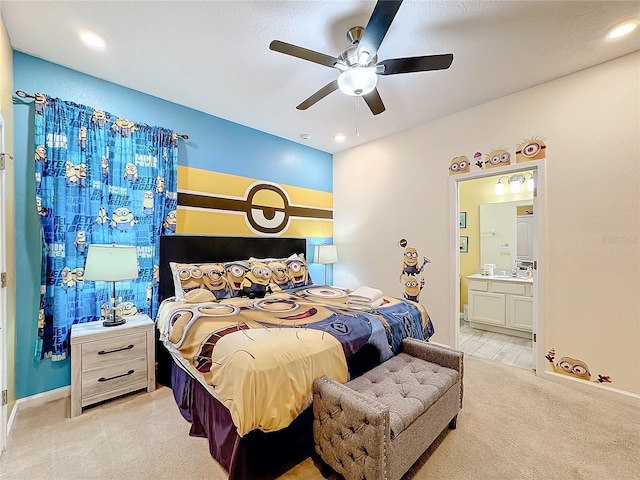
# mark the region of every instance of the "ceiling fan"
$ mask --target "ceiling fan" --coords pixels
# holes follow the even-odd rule
[[[351,28],[347,33],[347,39],[353,44],[340,54],[339,58],[277,40],[272,41],[268,47],[272,50],[336,69],[341,72],[337,79],[327,84],[297,106],[298,110],[305,110],[337,89],[348,95],[362,97],[373,114],[378,115],[386,110],[376,86],[378,75],[388,75],[446,69],[452,64],[454,54],[447,54],[389,59],[378,62],[377,52],[403,0],[390,1],[378,0],[366,28],[359,26]]]

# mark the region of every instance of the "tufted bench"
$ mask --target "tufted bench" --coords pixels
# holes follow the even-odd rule
[[[455,429],[458,411],[462,408],[463,353],[415,339],[404,339],[400,353],[352,381],[342,384],[325,377],[315,380],[313,387],[313,410],[314,416],[313,433],[317,452],[326,463],[348,480],[399,480],[445,428]]]

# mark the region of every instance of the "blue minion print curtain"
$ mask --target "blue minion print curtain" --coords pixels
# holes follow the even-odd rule
[[[61,360],[67,358],[69,333],[72,324],[98,320],[113,295],[113,284],[99,281],[85,281],[83,277],[87,253],[90,243],[137,246],[138,264],[138,279],[130,281],[117,282],[115,307],[122,314],[146,313],[153,317],[157,308],[159,235],[175,233],[177,196],[177,135],[168,129],[137,124],[106,112],[36,93],[35,118],[36,207],[41,220],[42,236],[41,302],[38,321],[38,342],[35,353],[36,359]]]

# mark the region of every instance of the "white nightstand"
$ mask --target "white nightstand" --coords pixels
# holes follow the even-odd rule
[[[146,314],[127,316],[126,324],[113,327],[104,327],[100,321],[72,325],[70,338],[71,350],[71,417],[80,415],[83,407],[134,391],[146,388],[148,392],[155,390],[155,344],[154,323]]]

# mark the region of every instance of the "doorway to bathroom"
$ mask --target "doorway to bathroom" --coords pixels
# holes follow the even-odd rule
[[[451,230],[459,241],[459,251],[452,252],[455,274],[451,277],[458,279],[453,306],[456,347],[467,354],[535,371],[541,355],[537,345],[542,345],[543,329],[541,285],[544,281],[544,262],[542,249],[544,204],[544,165],[539,162],[531,162],[503,168],[476,172],[468,175],[451,177],[452,209],[456,213]]]

